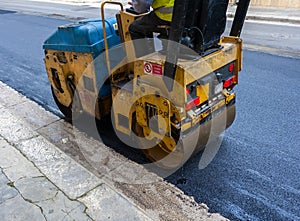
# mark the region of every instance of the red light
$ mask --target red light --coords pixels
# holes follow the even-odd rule
[[[200,97],[197,96],[193,101],[194,101],[194,105],[197,106],[200,104]]]
[[[186,88],[186,94],[189,94],[190,93],[190,89],[188,88]]]
[[[186,104],[186,110],[189,110],[193,108],[194,107],[198,106],[200,103],[200,97],[196,96],[198,97],[196,97],[192,100]]]
[[[231,85],[235,83],[236,79],[236,76],[235,75],[225,81],[224,82],[223,87],[226,88],[230,87]]]
[[[229,72],[232,72],[234,69],[234,63],[231,63],[228,68]]]
[[[224,82],[224,83],[223,87],[226,88],[230,87],[232,84],[232,78],[229,79]]]

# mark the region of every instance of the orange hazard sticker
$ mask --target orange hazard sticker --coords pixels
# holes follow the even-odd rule
[[[152,63],[148,62],[144,62],[144,73],[146,74],[150,74],[158,76],[162,76],[163,74],[163,68],[161,64]]]

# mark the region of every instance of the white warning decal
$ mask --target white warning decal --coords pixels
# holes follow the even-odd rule
[[[144,73],[146,74],[150,74],[158,76],[162,76],[163,74],[163,66],[160,64],[152,63],[148,62],[144,62]]]

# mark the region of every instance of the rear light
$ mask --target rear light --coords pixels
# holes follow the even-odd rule
[[[233,76],[225,81],[224,80],[223,87],[226,88],[227,88],[233,85],[236,81],[236,76],[235,75]]]
[[[231,63],[228,68],[229,72],[232,72],[234,69],[234,63]]]
[[[188,110],[192,109],[192,108],[197,106],[200,105],[200,97],[196,96],[198,97],[196,97],[192,100],[188,102],[187,102],[186,106],[186,110]]]
[[[186,90],[186,94],[189,95],[191,91],[190,88],[187,87]]]

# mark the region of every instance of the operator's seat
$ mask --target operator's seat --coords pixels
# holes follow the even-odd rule
[[[228,0],[203,0],[199,1],[191,0],[186,1],[182,0],[177,2],[177,5],[174,6],[173,17],[171,26],[172,28],[167,27],[167,37],[169,34],[169,40],[175,41],[185,45],[201,55],[205,54],[207,50],[218,49],[221,36],[224,33],[226,25],[226,13],[228,5]],[[183,5],[186,5],[186,9],[183,13],[180,7]],[[181,20],[184,19],[184,22]],[[179,14],[184,13],[186,14]]]

